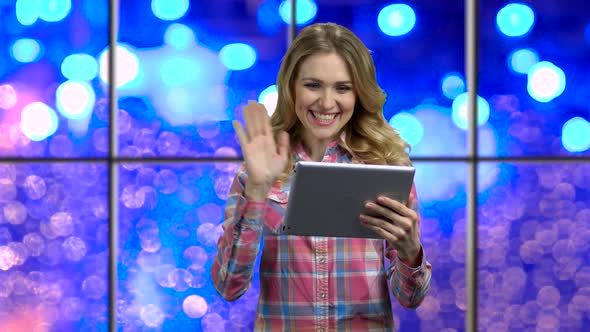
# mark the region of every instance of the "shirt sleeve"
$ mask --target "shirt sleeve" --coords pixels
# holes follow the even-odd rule
[[[244,190],[247,177],[243,163],[235,175],[226,204],[224,221],[222,226],[224,231],[218,241],[217,247],[218,251],[212,265],[211,271],[212,281],[217,292],[226,300],[233,301],[241,297],[247,290],[251,284],[255,262],[260,246],[263,229],[264,212],[267,202],[250,201],[245,197]]]
[[[407,308],[414,308],[418,307],[425,297],[429,289],[432,269],[431,263],[427,262],[423,248],[421,247],[419,255],[419,260],[420,264],[415,268],[407,265],[399,259],[396,250],[388,244],[386,250],[386,257],[391,261],[387,274],[391,291],[400,304]],[[412,185],[411,192],[407,204],[407,206],[417,212],[419,217],[415,185]],[[419,227],[420,219],[418,216],[417,226]]]

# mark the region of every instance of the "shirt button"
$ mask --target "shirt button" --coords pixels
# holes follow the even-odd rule
[[[326,297],[326,295],[327,294],[324,293],[320,294],[320,297],[323,299],[327,298]]]
[[[321,263],[325,263],[326,259],[323,257],[319,259],[320,264]]]

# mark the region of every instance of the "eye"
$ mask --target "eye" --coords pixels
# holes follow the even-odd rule
[[[304,86],[311,89],[316,89],[320,87],[319,83],[305,83]]]
[[[346,92],[351,90],[352,89],[351,87],[346,85],[341,85],[343,86],[337,86],[336,89],[340,92]]]

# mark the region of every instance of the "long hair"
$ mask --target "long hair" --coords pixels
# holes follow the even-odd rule
[[[271,123],[275,139],[281,131],[285,131],[289,134],[291,147],[289,155],[289,160],[283,176],[287,176],[293,167],[292,148],[301,142],[302,125],[297,117],[295,109],[294,82],[298,74],[300,64],[311,55],[319,53],[335,53],[339,55],[345,60],[352,77],[353,88],[357,98],[352,117],[344,128],[345,136],[341,146],[347,150],[356,161],[369,164],[411,165],[406,148],[411,148],[400,136],[398,132],[388,124],[383,115],[383,106],[385,102],[386,95],[376,82],[376,71],[370,52],[358,37],[347,28],[333,23],[318,23],[306,27],[300,32],[290,46],[283,59],[277,78],[277,84],[278,97],[276,109],[271,118]]]

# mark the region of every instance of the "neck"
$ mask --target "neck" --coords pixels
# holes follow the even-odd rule
[[[326,139],[320,140],[307,137],[303,139],[303,145],[307,153],[312,161],[322,161],[328,146],[335,138],[330,139]]]

